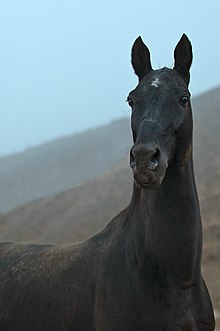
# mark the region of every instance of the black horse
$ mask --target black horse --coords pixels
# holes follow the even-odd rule
[[[135,41],[132,50],[132,62],[135,72],[139,78],[139,85],[128,95],[128,102],[132,109],[131,123],[134,142],[130,155],[130,163],[133,170],[134,180],[133,195],[129,206],[113,219],[104,230],[84,242],[74,245],[31,245],[7,243],[1,244],[0,275],[0,331],[166,331],[214,331],[213,310],[208,292],[201,273],[202,229],[197,192],[194,177],[192,155],[192,117],[188,87],[190,66],[192,61],[192,48],[187,36],[183,35],[174,52],[175,64],[173,69],[152,70],[149,51],[140,38]]]

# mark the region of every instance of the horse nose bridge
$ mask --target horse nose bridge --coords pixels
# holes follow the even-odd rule
[[[155,151],[159,148],[157,144],[154,142],[150,142],[146,143],[139,143],[135,144],[132,148],[132,152],[134,156],[136,156],[144,154],[150,155],[155,153]]]
[[[139,126],[137,130],[137,143],[142,143],[144,144],[148,142],[150,143],[154,141],[156,141],[161,138],[163,130],[163,128],[161,124],[159,119],[157,118],[155,114],[154,113],[154,117],[149,116],[149,113],[148,116],[143,117],[139,124]]]

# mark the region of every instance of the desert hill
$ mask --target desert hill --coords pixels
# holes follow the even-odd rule
[[[128,128],[128,119],[121,119],[110,124],[78,134],[61,138],[34,148],[30,148],[24,152],[0,158],[0,212],[3,213],[29,202],[40,198],[49,196],[72,188],[81,185],[98,176],[118,163],[122,156],[126,156],[130,141],[130,132]]]
[[[49,241],[71,241],[80,240],[96,231],[128,204],[132,189],[132,182],[130,169],[128,163],[129,147],[131,143],[130,125],[129,120],[125,118],[96,129],[90,130],[84,133],[61,139],[27,151],[23,153],[0,159],[0,193],[4,196],[3,202],[9,206],[17,196],[16,204],[25,204],[24,206],[14,210],[2,217],[2,223],[0,235],[1,239]],[[216,88],[193,99],[194,121],[194,154],[195,168],[203,217],[205,226],[215,228],[219,223],[220,171],[220,143],[219,139],[220,117],[220,88]],[[37,198],[38,200],[28,204],[26,203]],[[47,197],[41,200],[41,196]]]
[[[123,164],[125,172],[129,174],[128,157],[131,144],[131,137],[129,119],[125,118],[99,128],[89,130],[83,133],[59,139],[11,156],[0,158],[0,212],[4,213],[32,201],[46,197],[50,197],[84,185],[94,185],[93,179],[103,177],[105,173],[110,174]],[[215,221],[219,214],[216,202],[219,198],[220,166],[219,139],[220,117],[220,88],[216,88],[194,98],[192,102],[194,117],[194,145],[195,167],[201,203],[204,216],[207,220]],[[127,196],[126,202],[130,201]]]
[[[60,189],[61,193],[56,194],[56,190],[47,194],[48,196],[11,211],[1,217],[0,226],[0,240],[19,240],[45,242],[72,242],[84,239],[104,227],[107,222],[129,203],[132,189],[132,178],[128,163],[129,148],[131,141],[129,123],[129,119],[122,119],[102,128],[97,129],[98,134],[96,137],[96,130],[92,130],[76,137],[71,137],[75,143],[80,144],[80,140],[84,142],[79,153],[71,166],[71,159],[68,170],[63,172],[68,177],[71,171],[78,174],[78,184],[72,185],[71,179],[68,187]],[[220,309],[220,284],[219,280],[220,268],[220,144],[219,136],[220,120],[220,88],[217,88],[193,99],[194,119],[194,156],[196,175],[203,218],[205,242],[204,246],[203,269],[217,309]],[[53,181],[62,182],[62,173],[57,171],[55,158],[50,161],[50,168],[54,166],[56,175]],[[102,162],[102,167],[91,171],[91,175],[85,178],[80,178],[80,175],[84,176],[84,171],[90,167],[99,167]],[[92,143],[91,147],[83,149],[86,144]],[[49,150],[50,144],[43,147]],[[69,145],[68,154],[70,153],[71,146]],[[40,147],[36,151],[41,154]],[[48,184],[46,174],[44,180]],[[34,153],[33,149],[27,153]],[[33,157],[36,163],[37,157]],[[39,183],[40,179],[34,179]],[[62,144],[66,138],[61,140]],[[65,160],[64,151],[63,160]],[[72,146],[72,150],[76,147]]]

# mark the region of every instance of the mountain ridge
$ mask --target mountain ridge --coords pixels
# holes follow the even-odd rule
[[[101,143],[97,145],[97,136],[93,136],[93,151],[88,146],[90,154],[82,150],[84,157],[79,156],[81,163],[77,162],[71,163],[72,158],[68,159],[68,171],[67,176],[71,186],[62,192],[53,192],[48,196],[26,204],[0,216],[0,240],[4,240],[48,242],[73,242],[85,239],[102,228],[119,212],[127,206],[131,197],[133,181],[129,163],[129,149],[131,145],[131,139],[129,119],[123,119],[99,130],[99,139]],[[219,141],[220,115],[220,87],[193,99],[194,119],[194,160],[197,184],[203,219],[204,237],[203,270],[206,279],[216,308],[220,310],[220,285],[219,281],[220,267],[220,211],[219,207],[220,195],[220,145]],[[100,168],[83,182],[74,188],[68,176],[74,170],[79,177],[78,167],[86,169],[88,164],[96,166],[96,162],[103,162],[102,168]],[[55,175],[51,180],[58,181],[63,172],[59,170],[59,175]],[[56,158],[51,164],[55,166]],[[68,150],[72,150],[71,142]],[[86,139],[84,145],[89,144]],[[94,149],[99,145],[99,150]],[[23,188],[18,185],[18,190]],[[40,181],[37,176],[36,182]],[[81,166],[84,161],[84,168]],[[93,155],[94,159],[89,158]]]
[[[34,147],[20,153],[0,158],[0,212],[4,213],[34,200],[53,195],[58,194],[72,188],[77,187],[98,176],[106,171],[112,166],[116,165],[122,158],[127,157],[131,143],[131,136],[129,118],[122,118],[100,127],[86,130],[84,133],[79,133],[59,138],[54,141],[47,142],[42,145]],[[192,99],[193,109],[194,109],[195,137],[198,136],[196,144],[202,154],[202,141],[206,138],[206,143],[210,145],[206,152],[209,153],[216,138],[214,134],[210,135],[209,130],[217,133],[219,124],[220,87],[217,87],[209,91]],[[197,167],[197,174],[200,174],[200,164]],[[211,122],[209,117],[214,118]],[[205,126],[208,121],[209,127]],[[214,165],[209,166],[212,170]]]

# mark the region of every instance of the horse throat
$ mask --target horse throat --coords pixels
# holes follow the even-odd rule
[[[145,189],[139,189],[134,186],[133,195],[130,207],[133,212],[129,214],[129,217],[132,230],[140,239],[138,246],[143,265],[147,263],[147,269],[151,265],[157,266],[155,273],[162,273],[161,277],[168,280],[173,284],[180,286],[193,283],[196,277],[200,272],[202,237],[202,230],[200,212],[196,186],[194,176],[192,156],[190,157],[184,166],[176,167],[175,165],[168,167],[165,177],[162,184],[159,188],[151,190]]]

